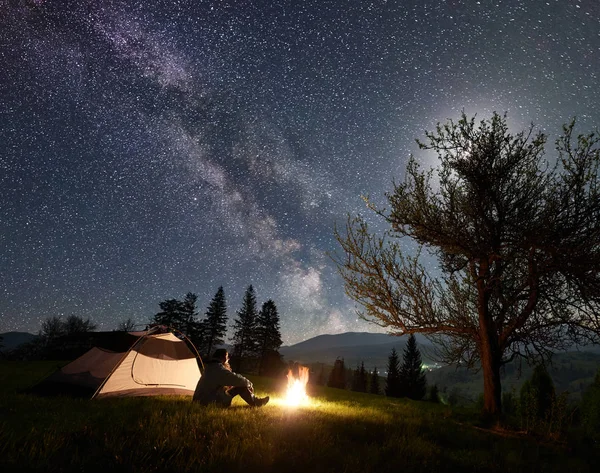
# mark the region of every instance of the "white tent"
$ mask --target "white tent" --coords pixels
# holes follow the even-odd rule
[[[66,391],[85,393],[93,393],[92,398],[165,395],[193,395],[197,383],[201,375],[200,368],[202,361],[190,341],[186,342],[169,332],[158,333],[155,329],[147,332],[129,332],[136,340],[126,352],[116,352],[93,346],[89,351],[57,371],[41,383],[37,391],[58,393]]]

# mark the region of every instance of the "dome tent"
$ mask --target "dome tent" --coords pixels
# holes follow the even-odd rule
[[[95,398],[167,395],[193,395],[197,383],[201,375],[202,360],[188,337],[180,338],[163,326],[155,326],[149,330],[141,332],[129,332],[129,339],[133,341],[127,349],[120,351],[114,351],[96,345],[81,356],[56,371],[33,388],[31,392],[39,394],[70,394]]]

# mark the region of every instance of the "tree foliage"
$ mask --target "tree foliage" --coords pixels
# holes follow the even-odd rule
[[[333,369],[330,373],[327,385],[329,387],[341,389],[346,389],[346,370],[344,362],[344,359],[337,358],[335,361]]]
[[[256,319],[255,335],[256,341],[256,351],[260,358],[259,371],[262,374],[265,370],[266,366],[275,361],[282,343],[280,328],[280,320],[277,308],[273,300],[269,299],[262,306]]]
[[[276,374],[284,364],[278,350],[282,344],[279,313],[273,300],[270,299],[263,304],[261,309],[258,313],[255,330],[255,334],[257,347],[256,349],[259,356],[259,374],[263,375]]]
[[[435,403],[439,403],[440,401],[439,390],[437,384],[432,384],[429,390],[428,400],[431,402]]]
[[[366,393],[368,389],[368,375],[366,369],[365,371],[364,362],[361,362],[360,366],[357,366],[353,373],[352,384],[352,391]]]
[[[98,326],[89,319],[83,319],[82,317],[74,315],[70,315],[64,320],[59,316],[54,316],[46,318],[42,323],[40,333],[39,331],[40,338],[46,346],[53,343],[61,337],[94,331]]]
[[[411,333],[403,353],[403,362],[400,368],[400,391],[402,395],[414,400],[419,400],[423,399],[426,393],[427,384],[424,371],[422,369],[422,363],[420,351],[418,349],[415,336]]]
[[[136,325],[134,321],[129,317],[128,319],[119,323],[116,330],[119,331],[125,331],[130,332],[135,330]]]
[[[196,294],[189,292],[182,301],[175,299],[168,299],[159,303],[160,311],[152,318],[152,323],[167,326],[178,330],[190,337],[195,344],[199,343],[198,336],[200,332],[200,324],[198,320],[198,313],[196,308],[197,296]]]
[[[378,367],[374,367],[373,371],[370,374],[370,381],[369,392],[372,394],[377,394],[377,395],[381,394],[379,375],[377,368]]]
[[[203,333],[202,344],[202,353],[208,357],[211,356],[215,347],[224,343],[227,327],[227,309],[225,295],[222,285],[220,286],[210,303],[207,309],[205,318],[202,322]]]
[[[520,395],[520,406],[522,411],[522,416],[528,416],[537,421],[545,419],[550,413],[555,397],[555,389],[554,384],[544,365],[540,364],[535,367],[530,379],[525,382],[521,388]]]
[[[399,357],[395,348],[392,348],[391,352],[388,358],[387,373],[385,391],[386,396],[391,397],[402,397],[403,393],[401,383],[400,366]]]
[[[256,331],[257,307],[256,298],[253,286],[251,284],[245,292],[241,309],[237,311],[237,317],[234,321],[233,329],[234,333],[232,339],[234,346],[233,352],[237,366],[236,371],[240,370],[242,359],[247,356],[256,354],[257,345],[256,340]]]
[[[38,359],[71,359],[81,355],[83,350],[89,349],[89,345],[86,334],[94,331],[98,327],[89,319],[83,319],[81,316],[71,315],[64,319],[59,316],[54,316],[48,317],[42,322],[40,330],[37,337],[31,341],[20,346],[11,352],[11,356],[15,359],[31,360]]]
[[[554,351],[564,349],[569,343],[597,341],[600,333],[600,191],[598,176],[600,157],[597,137],[593,134],[573,137],[574,121],[564,128],[564,133],[556,142],[557,160],[550,163],[543,158],[547,137],[532,128],[514,135],[509,133],[506,117],[494,113],[491,119],[478,124],[463,113],[458,122],[450,121],[426,134],[426,142],[419,142],[420,148],[437,154],[439,167],[424,171],[413,156],[409,161],[404,180],[387,195],[390,209],[378,209],[368,200],[368,206],[389,223],[390,229],[382,237],[371,234],[365,219],[349,217],[345,233],[335,232],[344,254],[335,258],[348,295],[364,307],[361,316],[398,334],[425,333],[441,345],[440,354],[445,362],[463,362],[469,367],[481,366],[484,377],[484,412],[495,417],[501,411],[500,368],[517,356],[535,360],[547,358]],[[420,249],[415,252],[410,249],[415,242]]]
[[[600,371],[599,369],[595,376],[593,383],[587,388],[582,397],[581,406],[581,414],[582,424],[586,437],[593,443],[600,446]]]

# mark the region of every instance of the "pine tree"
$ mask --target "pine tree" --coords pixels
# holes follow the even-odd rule
[[[355,369],[352,373],[352,375],[351,390],[357,392],[359,391],[359,386],[360,380],[359,382],[360,372],[360,368],[358,364]]]
[[[529,420],[535,422],[544,420],[551,410],[555,397],[556,397],[554,384],[544,365],[540,364],[535,367],[530,379],[525,382],[521,388],[520,395],[520,400],[521,414],[522,418],[529,418]]]
[[[184,299],[180,305],[180,317],[181,321],[179,329],[188,336],[194,332],[196,324],[198,324],[198,313],[196,309],[197,295],[190,292],[186,294]]]
[[[159,303],[159,305],[161,312],[157,313],[153,318],[152,323],[160,325],[164,325],[170,327],[180,330],[185,333],[183,310],[183,303],[176,299],[168,299]]]
[[[321,367],[321,369],[318,376],[316,380],[316,384],[320,386],[324,386],[325,384],[325,373],[324,364],[322,364]]]
[[[373,371],[370,375],[370,388],[369,392],[372,394],[375,394],[380,395],[379,374],[376,366]]]
[[[277,356],[282,343],[280,329],[279,315],[275,303],[270,299],[263,304],[256,320],[256,327],[255,332],[257,344],[257,352],[260,357],[259,372],[261,374],[267,371],[271,371],[268,361],[271,360],[277,362]]]
[[[357,364],[357,367],[353,374],[352,386],[352,390],[358,392],[367,392],[367,388],[368,380],[367,373],[364,367],[364,362],[361,362],[360,368]]]
[[[345,389],[346,385],[346,369],[344,365],[344,359],[337,358],[335,362],[332,370],[330,374],[327,386],[334,388]]]
[[[202,325],[197,318],[198,314],[196,309],[197,295],[193,293],[188,292],[183,301],[175,299],[168,299],[159,303],[161,311],[155,315],[151,321],[154,324],[164,325],[180,331],[188,337],[196,347],[200,347],[202,343]]]
[[[401,395],[409,397],[410,399],[417,400],[423,399],[426,393],[426,380],[424,371],[422,369],[422,363],[420,351],[418,350],[414,334],[410,334],[409,338],[403,354],[403,363],[400,370],[400,383]]]
[[[206,356],[210,357],[215,347],[223,344],[227,328],[227,312],[226,301],[224,291],[221,285],[210,303],[205,314],[206,318],[202,321],[203,335],[203,350]]]
[[[439,391],[437,384],[433,384],[430,389],[429,392],[429,401],[434,403],[438,403],[440,402]]]
[[[387,376],[386,381],[385,392],[386,396],[393,397],[401,397],[400,374],[399,358],[396,349],[392,348],[390,356],[388,357]]]
[[[232,340],[234,344],[234,349],[233,353],[236,361],[236,371],[240,370],[242,359],[247,356],[255,354],[256,350],[256,320],[257,316],[256,299],[253,286],[251,284],[247,289],[244,296],[242,307],[237,313],[238,316],[233,325],[234,333]]]

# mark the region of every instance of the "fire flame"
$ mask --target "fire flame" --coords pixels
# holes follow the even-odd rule
[[[308,402],[308,397],[306,391],[306,387],[309,377],[309,368],[307,367],[299,366],[298,369],[297,378],[291,369],[289,370],[287,375],[288,383],[286,395],[285,399],[285,403],[290,406],[298,406]]]

